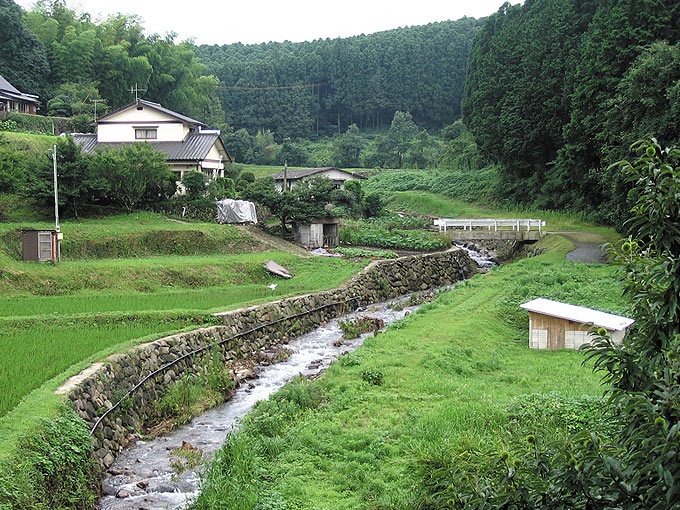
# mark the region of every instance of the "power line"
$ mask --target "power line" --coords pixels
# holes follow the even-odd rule
[[[253,90],[261,90],[265,91],[270,90],[286,90],[295,89],[310,88],[319,87],[323,85],[327,85],[327,82],[318,82],[318,83],[287,86],[276,86],[254,87],[237,87],[217,86],[214,88],[221,90],[238,90],[242,91]]]

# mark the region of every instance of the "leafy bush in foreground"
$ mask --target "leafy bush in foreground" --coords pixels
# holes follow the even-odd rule
[[[37,430],[24,440],[16,453],[0,466],[0,509],[5,510],[51,510],[55,509],[88,510],[94,507],[97,492],[98,474],[93,455],[93,446],[85,423],[72,410],[64,408],[57,417],[43,420]]]

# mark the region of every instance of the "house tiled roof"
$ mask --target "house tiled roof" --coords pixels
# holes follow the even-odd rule
[[[136,100],[138,101],[129,104],[111,112],[97,119],[95,122],[101,122],[120,112],[125,110],[132,106],[139,105],[145,106],[166,114],[184,122],[201,126],[205,126],[205,124],[199,121],[179,113],[175,112],[164,107],[157,103],[141,99]]]
[[[17,89],[2,76],[0,74],[0,99],[19,100],[39,104],[38,96],[30,94],[22,93]]]
[[[190,134],[182,141],[148,141],[152,146],[165,154],[167,160],[174,161],[200,161],[206,158],[210,150],[217,141],[220,135],[216,132],[206,133],[199,132]],[[93,154],[99,149],[114,148],[141,142],[97,142],[97,134],[73,134],[73,141],[80,146],[82,151],[86,153]]]
[[[365,177],[334,167],[324,167],[320,168],[290,169],[287,172],[287,179],[292,180],[300,179],[321,173],[331,170],[335,170],[346,173],[358,179],[362,179]],[[270,175],[274,180],[282,180],[285,172],[281,171]]]
[[[19,93],[21,92],[12,85],[1,75],[0,76],[0,90],[10,92],[17,93],[21,94]]]

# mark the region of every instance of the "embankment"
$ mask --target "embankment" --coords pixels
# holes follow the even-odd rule
[[[463,250],[454,249],[446,252],[375,262],[367,267],[347,284],[337,289],[283,300],[259,306],[224,313],[222,325],[170,336],[134,348],[127,352],[113,356],[65,384],[60,391],[68,396],[77,412],[94,431],[95,457],[100,466],[106,470],[117,454],[131,441],[133,434],[141,432],[155,415],[154,403],[159,401],[173,383],[185,376],[197,374],[203,369],[205,358],[217,350],[225,366],[256,360],[260,351],[283,343],[357,307],[415,291],[447,285],[469,277],[476,271],[476,267]]]

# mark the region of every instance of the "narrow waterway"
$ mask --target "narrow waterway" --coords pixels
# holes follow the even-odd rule
[[[257,368],[257,378],[242,384],[231,399],[195,418],[189,423],[166,436],[147,441],[139,440],[121,453],[107,473],[102,483],[103,496],[99,502],[100,510],[155,510],[184,508],[198,496],[200,477],[205,468],[203,463],[195,468],[178,473],[172,465],[177,459],[171,453],[185,442],[203,451],[203,461],[208,460],[222,445],[227,434],[238,426],[239,420],[247,414],[258,401],[266,399],[297,375],[314,376],[324,371],[339,355],[356,350],[372,332],[352,340],[343,339],[338,321],[361,317],[372,317],[382,319],[386,325],[400,319],[416,310],[420,305],[409,306],[411,295],[369,306],[366,310],[357,311],[335,320],[291,341],[287,347],[292,353],[286,361]],[[475,260],[483,256],[475,252]]]
[[[258,377],[241,385],[232,399],[206,412],[167,436],[147,441],[140,440],[122,452],[110,469],[102,484],[104,495],[99,502],[102,510],[137,510],[176,509],[181,508],[198,495],[199,480],[203,466],[177,474],[172,465],[174,458],[170,453],[185,441],[202,450],[204,458],[210,458],[222,444],[226,436],[257,402],[267,398],[298,374],[305,376],[316,375],[323,371],[341,354],[358,348],[370,333],[353,340],[342,339],[342,332],[336,319],[290,342],[287,347],[293,352],[286,361],[262,367],[258,371]],[[338,320],[367,316],[379,318],[388,324],[402,318],[415,310],[418,306],[408,306],[397,312],[391,308],[396,301],[388,301],[348,315]]]

